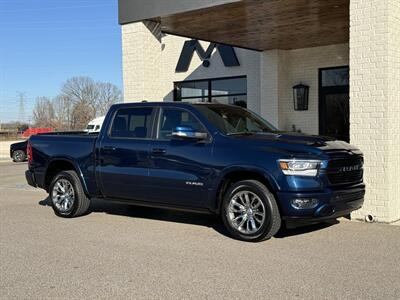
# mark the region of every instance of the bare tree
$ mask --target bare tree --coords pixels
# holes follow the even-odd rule
[[[54,111],[53,104],[47,97],[38,97],[36,101],[35,107],[33,113],[33,119],[36,127],[54,127],[54,121],[55,115]]]
[[[114,85],[110,83],[100,82],[96,82],[89,77],[79,76],[77,77],[72,77],[66,81],[62,88],[60,96],[57,97],[58,101],[61,99],[68,99],[68,104],[72,105],[72,109],[70,111],[70,120],[71,128],[80,130],[86,127],[87,123],[95,117],[98,116],[104,115],[112,104],[116,103],[121,101],[121,91]],[[61,112],[62,115],[67,112]]]
[[[55,126],[57,130],[71,130],[72,128],[72,120],[73,102],[71,98],[65,95],[61,94],[54,98],[52,102],[55,114]]]
[[[63,86],[61,91],[61,95],[65,96],[72,100],[74,106],[77,105],[91,108],[91,111],[87,111],[92,119],[96,114],[96,104],[98,97],[98,91],[95,81],[89,77],[79,76],[77,77],[73,77],[67,80]]]
[[[71,129],[80,130],[86,127],[87,123],[96,116],[96,101],[98,97],[98,92],[96,88],[96,84],[91,78],[87,77],[80,76],[78,77],[73,77],[67,80],[63,86],[61,92],[60,96],[71,101],[72,105],[72,109],[70,113]]]
[[[96,82],[89,77],[78,76],[80,77],[73,77],[67,80],[62,87],[60,94],[51,101],[45,97],[38,97],[33,114],[33,119],[36,126],[45,127],[49,126],[59,130],[81,130],[85,128],[88,122],[98,116],[104,115],[112,104],[116,103],[121,101],[121,91],[114,84],[103,82]]]
[[[89,121],[93,119],[93,111],[92,107],[88,104],[84,102],[79,102],[79,103],[74,104],[71,116],[72,120],[72,129],[77,130],[82,130],[86,127],[89,122]]]
[[[97,116],[101,116],[106,114],[111,105],[117,103],[121,101],[121,91],[114,85],[110,83],[97,82],[96,86],[98,90],[97,109]]]

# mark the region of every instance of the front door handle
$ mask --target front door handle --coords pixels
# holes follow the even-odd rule
[[[116,147],[112,146],[104,146],[103,149],[104,152],[109,152],[117,150],[116,149]]]
[[[154,155],[162,155],[166,154],[166,149],[159,148],[156,148],[152,149],[151,153]]]

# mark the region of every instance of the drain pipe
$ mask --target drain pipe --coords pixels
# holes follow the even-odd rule
[[[365,220],[367,223],[371,223],[375,222],[375,217],[373,215],[369,214],[365,216]]]

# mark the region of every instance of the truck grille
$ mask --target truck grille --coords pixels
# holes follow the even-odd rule
[[[361,182],[363,177],[363,158],[359,156],[355,157],[330,160],[328,164],[327,175],[329,181],[332,185],[347,184]]]

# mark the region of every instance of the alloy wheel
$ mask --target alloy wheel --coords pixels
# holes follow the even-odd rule
[[[264,204],[260,198],[254,193],[250,191],[239,191],[232,196],[229,202],[228,206],[227,215],[229,224],[234,228],[240,232],[244,234],[252,234],[258,231],[263,225],[265,221],[266,212]]]
[[[52,195],[52,199],[53,203],[57,209],[60,213],[65,213],[69,212],[72,208],[74,203],[75,197],[74,189],[70,181],[66,180],[68,179],[60,178],[62,179],[57,180],[53,186]]]

